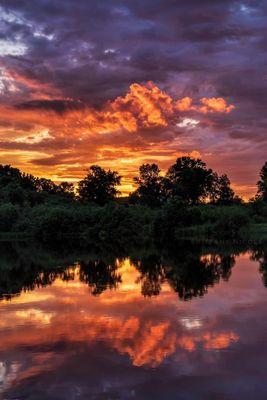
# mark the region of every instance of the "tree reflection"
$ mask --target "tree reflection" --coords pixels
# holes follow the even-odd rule
[[[165,279],[165,270],[162,264],[162,261],[160,256],[152,254],[140,260],[134,262],[136,267],[140,273],[138,280],[138,282],[141,282],[141,293],[145,296],[156,296],[160,294],[162,284]]]
[[[231,269],[235,262],[234,256],[225,256],[214,254],[201,256],[191,253],[183,256],[186,258],[176,260],[176,264],[172,267],[167,269],[166,277],[170,285],[178,294],[180,299],[189,300],[193,297],[202,296],[207,292],[208,288],[219,282],[221,278],[225,280],[228,280],[231,274]]]
[[[114,254],[108,257],[84,254],[74,254],[66,256],[42,249],[33,249],[29,247],[9,245],[2,249],[0,263],[0,299],[10,299],[19,293],[52,284],[57,278],[66,282],[77,279],[89,286],[93,295],[101,295],[105,290],[117,289],[122,281],[122,276],[119,270],[120,264]],[[226,251],[211,249],[204,249],[202,245],[183,244],[174,251],[166,253],[155,250],[147,249],[145,254],[139,250],[136,256],[129,257],[139,273],[137,281],[141,286],[141,295],[150,297],[159,295],[164,282],[167,282],[182,300],[189,300],[193,297],[202,296],[207,292],[208,288],[223,279],[228,280],[231,274],[231,270],[235,263],[235,256],[230,250]],[[261,271],[267,271],[266,263],[267,256],[262,264]],[[265,284],[267,281],[267,273],[265,272]],[[262,257],[257,253],[256,257]]]
[[[115,263],[111,264],[107,264],[101,260],[96,260],[92,261],[83,262],[83,260],[80,264],[80,269],[79,273],[80,281],[85,283],[91,287],[93,295],[99,295],[108,289],[116,289],[121,281],[121,275],[117,273],[117,267]]]
[[[259,248],[254,248],[254,250],[252,252],[251,259],[259,262],[259,272],[260,272],[262,276],[262,280],[265,287],[267,287],[267,243]]]
[[[144,296],[148,296],[159,295],[163,282],[168,282],[172,289],[177,292],[180,299],[187,300],[197,296],[202,296],[206,293],[209,286],[212,286],[220,281],[220,279],[228,280],[231,274],[231,270],[235,263],[235,259],[234,255],[230,253],[222,254],[203,254],[203,249],[198,246],[191,246],[188,248],[180,248],[174,253],[160,256],[150,255],[145,257],[140,260],[133,260],[140,273],[139,281],[141,282],[141,291]]]
[[[35,289],[53,284],[53,283],[57,278],[66,281],[73,279],[74,275],[73,267],[69,267],[75,262],[69,257],[67,257],[63,254],[50,251],[49,252],[42,248],[38,247],[24,246],[26,245],[9,242],[11,243],[2,243],[0,246],[1,255],[0,260],[0,299],[10,299],[22,292],[31,291]]]
[[[4,299],[9,300],[13,297],[18,295],[22,292],[32,291],[37,288],[46,287],[44,286],[52,285],[57,278],[66,281],[73,279],[73,272],[72,267],[56,267],[55,265],[55,270],[50,268],[44,270],[38,265],[30,264],[28,268],[19,267],[21,268],[14,268],[10,270],[1,268],[0,271],[0,300]]]
[[[75,279],[77,275],[79,280],[91,287],[91,291],[93,295],[98,295],[108,289],[116,289],[121,281],[121,276],[117,271],[116,257],[112,257],[108,260],[98,259],[94,255],[82,254],[70,254],[65,256],[60,252],[52,252],[44,249],[40,249],[17,245],[10,243],[1,247],[0,268],[0,299],[10,299],[22,292],[31,291],[38,288],[50,285],[57,279],[67,282]]]

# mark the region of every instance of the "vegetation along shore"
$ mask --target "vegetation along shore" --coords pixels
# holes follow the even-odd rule
[[[34,177],[8,165],[0,165],[0,240],[33,238],[42,242],[53,243],[77,241],[85,244],[126,247],[153,243],[159,246],[171,246],[181,239],[224,239],[258,240],[267,238],[267,162],[261,169],[255,197],[246,203],[234,193],[227,175],[220,176],[199,159],[179,157],[164,176],[156,164],[142,164],[139,169],[139,175],[134,178],[136,190],[127,197],[120,197],[118,189],[121,178],[116,171],[106,170],[96,165],[90,167],[86,176],[78,184],[76,189],[72,183],[64,182],[57,184],[48,179]]]

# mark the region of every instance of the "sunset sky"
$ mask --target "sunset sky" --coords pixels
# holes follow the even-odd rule
[[[247,198],[255,194],[259,170],[267,158],[266,114],[267,91],[267,33],[266,28],[267,2],[263,0],[180,0],[103,0],[99,1],[83,0],[0,0],[0,163],[19,167],[24,171],[56,180],[76,182],[83,177],[88,166],[95,164],[118,170],[123,177],[121,191],[126,193],[132,190],[132,178],[137,174],[138,166],[144,162],[156,162],[164,172],[181,154],[199,157],[219,173],[227,173],[237,193]]]

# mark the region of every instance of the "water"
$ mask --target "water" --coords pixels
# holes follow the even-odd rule
[[[264,285],[266,256],[262,249],[233,252],[196,249],[192,246],[188,250],[180,249],[175,256],[149,255],[116,258],[112,256],[105,257],[104,261],[95,257],[59,260],[53,254],[26,252],[23,248],[18,252],[4,250],[0,266],[0,398],[8,400],[37,399],[183,399],[252,399],[256,395],[258,399],[267,399],[266,369],[267,361],[267,290]]]

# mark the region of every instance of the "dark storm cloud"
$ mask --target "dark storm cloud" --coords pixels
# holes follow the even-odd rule
[[[16,107],[19,109],[30,110],[50,110],[55,112],[59,114],[62,114],[68,111],[79,110],[80,110],[85,108],[85,104],[80,101],[55,99],[56,100],[34,100],[18,104]]]
[[[232,80],[251,64],[251,73],[253,77],[259,66],[263,72],[264,55],[260,67],[252,56],[255,51],[255,46],[260,48],[264,42],[263,32],[265,7],[264,2],[240,1],[202,1],[200,6],[199,2],[194,0],[184,2],[162,1],[106,1],[98,2],[81,0],[77,2],[46,0],[34,2],[2,0],[0,4],[4,7],[5,12],[17,17],[5,19],[5,28],[9,38],[21,37],[28,49],[25,55],[14,58],[8,57],[4,60],[4,64],[11,67],[24,76],[55,85],[67,97],[87,99],[92,102],[102,99],[112,98],[124,92],[131,83],[152,80],[164,87],[174,76],[178,80],[181,73],[197,72],[194,80],[188,83],[189,88],[203,81],[203,77],[216,86],[217,81],[221,82],[221,73],[226,69]],[[242,89],[242,83],[236,82],[237,96]],[[255,82],[252,78],[249,83],[253,92]],[[218,96],[224,91],[218,86]],[[229,96],[234,98],[235,94],[230,91]]]

